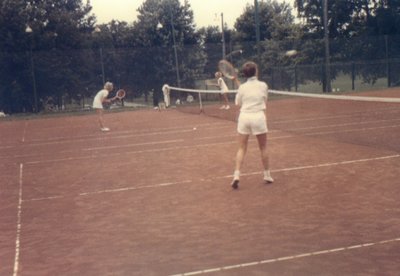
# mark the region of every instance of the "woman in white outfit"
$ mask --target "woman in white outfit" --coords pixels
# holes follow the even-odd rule
[[[218,72],[215,73],[215,76],[217,80],[217,86],[221,91],[221,95],[223,99],[224,103],[224,105],[222,105],[220,109],[228,109],[230,108],[228,98],[227,96],[228,88],[223,78],[222,77],[222,73],[218,71]]]
[[[257,77],[258,73],[258,67],[256,63],[252,62],[246,62],[242,68],[243,75],[247,78],[246,82],[241,85],[237,79],[235,80],[239,86],[234,103],[240,107],[240,111],[237,128],[238,135],[239,147],[236,156],[235,168],[233,180],[231,184],[232,188],[237,189],[239,185],[240,175],[240,170],[247,150],[248,140],[251,134],[256,136],[260,150],[262,163],[264,169],[263,174],[263,178],[266,183],[272,183],[273,181],[269,169],[269,158],[267,148],[267,133],[268,131],[266,117],[267,119],[267,112],[268,86],[265,82],[259,81]]]
[[[106,82],[103,89],[98,92],[94,98],[93,103],[93,108],[95,109],[98,116],[98,119],[101,131],[107,131],[111,130],[107,127],[105,127],[103,115],[104,111],[103,103],[109,103],[114,99],[108,99],[109,91],[110,93],[113,89],[113,84],[110,82]]]
[[[162,88],[163,95],[165,104],[165,106],[167,109],[170,105],[170,89],[168,85],[169,84],[164,84]]]

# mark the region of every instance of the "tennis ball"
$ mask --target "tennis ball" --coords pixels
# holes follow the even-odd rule
[[[288,50],[290,51],[286,51],[285,55],[288,56],[293,56],[297,54],[297,51],[295,50]]]

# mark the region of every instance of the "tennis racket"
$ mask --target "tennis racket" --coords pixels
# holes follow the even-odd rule
[[[237,71],[233,66],[231,63],[226,60],[220,60],[218,64],[219,71],[226,77],[232,80],[235,79],[237,79]]]
[[[111,97],[110,106],[111,104],[120,105],[122,100],[125,96],[126,95],[126,91],[122,89],[119,89],[116,93],[114,97],[112,99]]]
[[[120,89],[116,92],[115,99],[121,100],[125,97],[126,93],[127,92],[123,89]]]

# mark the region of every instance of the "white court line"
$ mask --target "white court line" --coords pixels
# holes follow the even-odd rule
[[[271,172],[275,173],[292,171],[301,170],[312,169],[324,167],[338,166],[343,165],[366,162],[383,160],[390,159],[400,158],[400,153],[395,155],[382,156],[378,157],[368,158],[352,160],[342,161],[340,162],[324,163],[312,165],[294,167],[290,168],[286,168],[271,170]],[[258,172],[241,173],[241,176],[248,176],[252,175],[261,174],[261,171],[256,171]],[[230,178],[233,176],[231,175],[225,175],[227,176],[217,177],[220,178]]]
[[[284,130],[286,131],[291,131],[306,130],[323,128],[338,127],[350,126],[364,124],[368,124],[379,123],[388,122],[399,121],[400,119],[387,119],[383,120],[378,120],[366,121],[351,123],[334,124],[322,125],[306,127],[296,128],[290,128]]]
[[[396,124],[398,125],[394,125],[375,127],[368,127],[355,129],[336,131],[325,131],[310,133],[303,133],[299,135],[302,135],[309,136],[318,135],[322,135],[338,133],[345,133],[361,131],[375,130],[389,128],[396,128],[400,127],[400,124]]]
[[[16,240],[15,243],[15,256],[14,261],[13,276],[17,276],[18,274],[19,266],[20,246],[20,240],[22,221],[22,204],[23,200],[22,199],[22,188],[23,168],[23,164],[20,164],[19,181],[19,192],[17,218]]]
[[[326,116],[317,117],[315,116],[299,118],[300,119],[295,119],[291,118],[279,120],[272,120],[271,122],[278,124],[283,123],[301,122],[312,121],[318,121],[327,119],[331,119],[348,118],[348,117],[353,118],[360,115],[365,116],[366,111],[355,111],[357,112],[347,113],[342,115]],[[387,114],[389,110],[391,114],[392,113],[396,113],[400,112],[399,108],[388,108],[390,109],[384,108],[386,109],[381,109],[375,110],[367,114],[371,116],[379,114]]]
[[[87,148],[82,149],[82,151],[100,150],[109,149],[121,148],[137,146],[152,145],[164,144],[173,143],[183,142],[185,140],[181,139],[176,139],[178,140],[168,140],[157,142],[138,143],[132,144],[122,144],[115,146],[103,146]],[[67,152],[69,152],[68,150]]]
[[[361,159],[352,160],[337,162],[328,163],[324,163],[312,165],[302,166],[288,168],[276,169],[270,171],[274,173],[292,171],[310,169],[318,168],[323,167],[337,166],[349,164],[367,162],[374,161],[383,160],[387,159],[400,158],[400,154],[396,155],[393,155],[377,157]],[[256,175],[261,173],[261,171],[254,171],[256,172],[242,173],[241,172],[241,176],[247,176]],[[218,179],[223,178],[230,178],[233,176],[231,175],[224,175],[226,176],[214,177]]]
[[[161,149],[137,151],[132,151],[121,153],[102,155],[88,156],[82,157],[68,158],[39,161],[31,161],[25,164],[33,164],[53,162],[69,161],[74,160],[90,159],[105,156],[112,156],[125,154],[142,153],[148,152],[173,150],[182,149],[186,149],[192,147],[198,147],[201,145],[195,145],[193,146],[183,146],[178,148],[176,147],[165,148]],[[395,128],[400,127],[400,125],[390,125],[386,126],[363,128],[359,128],[347,130],[336,131],[325,131],[309,133],[300,133],[296,135],[292,135],[274,136],[268,138],[268,140],[288,139],[299,136],[311,136],[324,135],[338,133],[346,133],[360,131],[364,131],[380,129],[389,128]],[[236,137],[238,134],[231,134],[233,135],[210,136],[197,138],[193,138],[193,140],[202,140],[218,138],[223,138]],[[37,154],[26,155],[15,155],[11,158],[25,158],[34,156],[37,157]],[[202,146],[209,146],[225,144],[223,142],[214,143],[205,144]],[[110,148],[121,148],[126,146],[122,144],[118,146],[110,146]],[[96,148],[92,148],[86,149],[85,148],[80,151],[86,151],[91,150]],[[72,152],[74,151],[62,151],[59,153],[65,153]],[[227,144],[231,144],[234,142],[231,140],[225,143]],[[273,130],[269,132],[271,133],[281,132]],[[194,130],[187,130],[184,132],[191,132]],[[63,142],[56,142],[59,143],[66,143],[65,141]],[[67,142],[74,142],[78,140],[76,140]],[[138,144],[130,144],[133,146]],[[286,131],[290,132],[290,129]],[[157,143],[163,143],[162,141]],[[153,135],[154,133],[150,134]]]
[[[189,132],[193,131],[192,129],[192,125],[189,126],[179,127],[157,128],[140,130],[130,131],[111,131],[107,137],[108,138],[121,138],[129,137],[153,135],[164,134],[169,134]],[[32,143],[31,145],[55,144],[62,143],[80,141],[87,141],[89,137],[97,140],[101,139],[102,140],[106,137],[100,133],[95,135],[84,135],[73,137],[59,136],[53,136],[49,139],[35,139],[28,141]],[[200,124],[196,124],[197,127],[205,127],[223,125],[227,125],[222,123],[202,123]],[[67,138],[69,140],[61,140]]]
[[[369,158],[352,160],[348,160],[339,162],[326,163],[304,166],[295,167],[272,170],[270,171],[273,173],[301,170],[311,169],[323,167],[337,166],[358,163],[374,161],[383,160],[389,159],[400,158],[400,154],[398,155],[381,156],[379,157]],[[196,180],[185,180],[183,181],[163,183],[142,186],[134,187],[127,187],[115,189],[109,189],[97,191],[81,193],[77,196],[86,196],[99,194],[106,193],[111,193],[122,192],[132,190],[136,190],[150,188],[156,188],[181,184],[185,184],[194,182]],[[25,202],[32,201],[50,200],[63,198],[67,196],[57,195],[59,196],[55,196],[39,198],[26,199]],[[233,175],[227,175],[225,176],[221,176],[199,179],[199,181],[209,181],[215,179],[220,179],[231,178]],[[242,172],[241,177],[254,175],[263,173],[260,171],[255,172],[243,173]]]
[[[392,239],[373,242],[367,243],[348,246],[318,251],[287,256],[276,258],[269,259],[258,261],[233,265],[225,266],[218,267],[195,271],[175,274],[169,276],[177,276],[196,275],[205,274],[213,272],[223,271],[235,269],[252,266],[258,266],[258,265],[274,263],[291,260],[314,256],[318,255],[327,254],[343,251],[348,251],[361,248],[369,247],[383,244],[390,243],[400,242],[400,238],[396,238]]]
[[[193,132],[192,128],[189,129],[164,132],[138,133],[126,134],[115,136],[85,136],[87,137],[82,136],[78,138],[74,138],[66,140],[59,141],[45,140],[36,140],[36,142],[32,143],[31,142],[26,146],[40,146],[51,145],[60,144],[75,143],[81,141],[82,141],[86,142],[90,140],[95,140],[93,141],[99,140],[104,141],[104,138],[113,139],[129,138],[134,137],[153,136],[155,135],[184,133],[189,132]],[[60,139],[67,138],[69,137],[60,137]],[[20,145],[16,145],[13,147],[17,147]]]
[[[150,188],[162,187],[175,185],[182,184],[192,183],[194,181],[190,180],[185,180],[183,181],[173,182],[169,182],[157,184],[141,186],[137,187],[129,187],[114,189],[109,189],[92,192],[90,192],[80,193],[79,196],[86,196],[99,194],[106,193],[110,193],[123,192],[132,190],[136,190]]]
[[[74,157],[70,157],[55,159],[44,160],[32,161],[25,162],[25,164],[29,165],[40,164],[57,162],[70,161],[78,160],[91,159],[95,159],[101,157],[120,156],[124,155],[146,153],[155,152],[159,152],[175,150],[179,150],[191,148],[196,147],[207,147],[215,145],[228,144],[236,143],[236,141],[224,142],[226,141],[222,142],[213,143],[198,145],[192,146],[194,145],[186,146],[180,146],[158,149],[141,150],[133,151],[127,151],[120,153],[115,153],[103,154],[86,156]]]
[[[137,190],[152,188],[156,188],[170,186],[182,184],[192,183],[194,181],[192,180],[182,180],[184,181],[170,182],[162,183],[147,185],[135,187],[128,187],[113,189],[108,189],[90,192],[86,192],[80,193],[76,196],[88,196],[101,194],[108,193],[113,193],[130,191]],[[58,196],[45,197],[39,198],[35,198],[23,200],[24,202],[28,202],[39,201],[48,200],[61,199],[67,197],[62,195],[58,195]]]
[[[381,123],[386,122],[399,121],[400,119],[391,119],[389,120],[380,120],[366,121],[354,123],[333,124],[327,125],[314,126],[308,127],[294,128],[282,129],[284,130],[277,129],[269,130],[268,134],[286,132],[305,130],[311,130],[324,128],[339,127],[358,125],[362,124]],[[365,128],[360,128],[348,130],[338,131],[337,130],[333,131],[325,131],[310,133],[304,133],[306,134],[301,133],[300,135],[320,135],[334,133],[358,131],[358,130],[363,131],[367,130],[393,127],[397,127],[400,125],[393,125],[391,126],[385,126]],[[216,138],[221,138],[236,137],[238,133],[234,133],[229,135],[220,135],[201,137],[195,137],[194,140],[208,140]],[[269,140],[286,138],[293,137],[293,135],[284,135],[286,136],[268,137]]]
[[[47,140],[39,139],[31,140],[29,146],[35,146],[65,143],[79,141],[87,141],[88,138],[99,139],[104,139],[104,137],[100,137],[97,135],[83,135],[85,136],[74,137],[66,141],[58,141],[61,139],[70,138],[65,136],[53,137]],[[364,114],[365,112],[358,111],[358,112],[351,113],[343,115],[331,116],[327,116],[315,118],[315,117],[296,119],[280,120],[270,120],[271,124],[278,124],[290,122],[296,122],[317,121],[327,119],[343,118],[354,117],[354,114]],[[174,133],[179,133],[179,130],[186,130],[183,132],[188,132],[193,129],[187,130],[186,131],[187,127],[171,127],[167,128],[157,128],[156,130],[159,132],[151,132],[155,129],[144,130],[131,134],[127,137],[151,135],[159,134]],[[196,124],[196,127],[204,126],[208,129],[212,129],[219,128],[218,125],[226,126],[226,123],[206,123]],[[383,109],[380,111],[376,111],[371,114],[387,113],[387,110]],[[121,131],[119,132],[112,132],[115,133],[132,133],[129,131]],[[119,138],[119,136],[111,136],[108,138]],[[20,145],[11,145],[7,147],[17,147]],[[269,132],[274,132],[277,130],[273,130]],[[167,130],[176,130],[176,132],[172,131]],[[4,148],[5,146],[0,147],[0,148]]]
[[[151,135],[156,135],[178,133],[192,132],[194,130],[192,128],[188,129],[185,127],[170,127],[168,128],[157,128],[157,132],[152,132],[154,129],[132,133],[131,131],[125,131],[113,132],[113,134],[124,134],[117,136],[112,136],[106,137],[112,139],[135,137]],[[56,144],[73,143],[79,141],[88,141],[88,138],[95,140],[103,140],[104,138],[97,135],[84,135],[86,136],[73,137],[72,139],[64,140],[59,141],[61,139],[70,138],[65,136],[55,137],[53,136],[51,139],[43,140],[38,139],[29,141],[28,146],[39,146]],[[311,121],[334,118],[345,118],[354,116],[355,112],[351,114],[338,116],[328,116],[316,118],[306,118],[294,120],[286,121],[271,121],[271,124],[278,124],[288,122],[296,122]],[[226,126],[226,123],[202,123],[200,124],[196,124],[196,127],[206,127],[203,129],[213,129],[217,128],[220,129],[226,127],[232,127],[230,126]],[[288,129],[284,131],[307,129],[341,126],[348,124],[339,125],[341,124],[332,124],[334,125],[315,126],[317,127],[303,128]],[[18,147],[21,145],[10,145],[8,146],[1,146],[0,149]],[[374,121],[365,121],[358,123],[352,123],[355,124],[364,124],[372,122],[380,122],[376,120]],[[280,132],[283,130],[272,130],[268,133]],[[397,119],[389,120],[380,120],[383,121],[388,121],[399,120]],[[27,123],[25,123],[25,127],[24,132],[26,131]],[[357,112],[356,113],[364,114],[365,113]],[[23,139],[25,141],[25,133]],[[206,137],[204,139],[212,139]],[[379,111],[374,113],[380,113]]]
[[[107,154],[103,154],[72,158],[74,157],[56,159],[37,161],[29,161],[24,164],[35,164],[67,161],[76,160],[91,159],[106,156],[121,156],[127,154],[134,154],[152,152],[159,152],[173,150],[177,150],[186,149],[194,147],[206,147],[216,145],[238,143],[235,141],[230,140],[226,142],[220,142],[204,144],[201,145],[187,146],[172,147],[159,149],[146,150],[136,151],[128,151],[123,153]],[[272,137],[268,138],[269,140],[286,139],[296,137],[299,135],[304,136],[311,136],[324,135],[338,133],[343,133],[372,130],[390,128],[395,128],[400,127],[400,124],[396,125],[384,126],[378,127],[362,128],[346,130],[334,131],[325,131],[310,133],[301,133],[297,135],[288,135]],[[28,157],[31,155],[16,155],[18,156],[13,156],[13,158]],[[116,145],[115,148],[119,148]],[[86,149],[82,149],[83,152]]]
[[[17,146],[13,145],[9,145],[5,146],[0,146],[0,150],[3,149],[7,149],[14,148]]]
[[[110,135],[105,138],[112,139],[116,139],[136,137],[140,137],[160,135],[187,133],[193,132],[193,127],[175,127],[173,128],[163,128],[168,131],[159,131],[163,129],[157,129],[157,132],[143,131],[138,133],[134,132],[135,133],[125,131],[121,132],[114,132],[111,134],[119,134],[117,135]],[[51,139],[43,140],[32,140],[25,146],[41,146],[61,144],[74,143],[80,141],[99,140],[103,141],[105,137],[97,135],[88,135],[86,136],[72,137],[72,139],[62,140],[70,137],[64,137],[66,136],[58,137],[52,137]],[[203,129],[213,129],[216,127],[207,127],[213,125],[221,125],[221,123],[217,123],[213,124],[209,123],[199,124],[195,126],[200,127],[206,127]],[[10,145],[6,146],[1,146],[0,149],[7,148],[19,147],[21,145]],[[219,129],[224,127],[218,127]]]

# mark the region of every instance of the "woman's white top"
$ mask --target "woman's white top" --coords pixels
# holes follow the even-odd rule
[[[105,89],[101,89],[96,95],[93,101],[93,108],[103,108],[103,104],[102,104],[104,99],[108,97],[109,91]]]
[[[218,78],[217,83],[218,81],[218,86],[219,86],[222,92],[227,92],[228,90],[228,88],[225,82],[222,78]]]
[[[241,106],[240,112],[251,113],[262,111],[266,110],[266,101],[268,98],[268,86],[265,82],[257,80],[257,77],[251,77],[244,83],[240,85],[235,99],[235,104]]]

